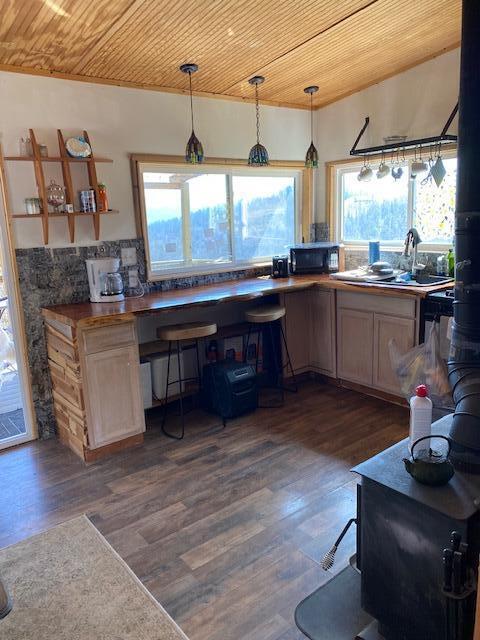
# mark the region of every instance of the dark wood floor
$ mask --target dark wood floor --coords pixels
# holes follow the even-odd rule
[[[219,430],[217,421],[199,411],[189,414],[186,440],[177,443],[166,439],[155,426],[149,429],[144,446],[87,467],[55,441],[33,443],[0,454],[0,548],[85,512],[192,640],[288,640],[304,638],[295,628],[292,615],[298,602],[331,576],[321,570],[319,562],[348,518],[355,514],[355,480],[348,468],[406,436],[408,419],[406,410],[350,391],[308,381],[297,395],[287,395],[284,409],[265,409],[229,423],[225,431]],[[334,572],[343,567],[354,548],[353,530],[340,548]]]

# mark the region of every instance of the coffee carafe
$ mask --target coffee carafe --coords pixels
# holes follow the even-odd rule
[[[124,300],[124,289],[122,277],[119,271],[121,261],[117,258],[99,258],[95,259],[90,259],[86,260],[86,264],[90,291],[90,302],[118,302]]]

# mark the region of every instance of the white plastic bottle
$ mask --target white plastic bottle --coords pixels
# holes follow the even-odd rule
[[[431,435],[432,413],[432,402],[428,396],[428,391],[425,385],[416,386],[415,395],[410,398],[410,425],[409,448],[411,450],[414,443],[420,438]],[[426,441],[424,447],[420,446],[420,448],[428,448],[428,441]]]

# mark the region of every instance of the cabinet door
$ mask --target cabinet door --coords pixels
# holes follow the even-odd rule
[[[143,432],[145,428],[143,405],[140,390],[140,371],[137,345],[123,347],[86,355],[85,359],[88,406],[89,446],[93,449],[128,437]]]
[[[296,291],[284,294],[284,302],[286,311],[286,315],[284,321],[284,330],[289,352],[291,358],[293,369],[297,372],[308,369],[309,365],[309,315],[308,311],[309,299],[309,291]],[[290,371],[285,370],[285,376],[290,375]],[[286,362],[286,355],[283,353],[283,362]]]
[[[337,313],[337,374],[339,378],[365,385],[371,385],[373,376],[373,364],[372,360],[373,346],[373,313],[345,308],[338,308]]]
[[[336,342],[335,317],[335,311],[334,307],[335,295],[333,291],[329,291],[317,289],[313,289],[309,293],[310,331],[310,364],[317,370],[328,375],[335,376],[336,362],[335,364]]]
[[[404,353],[413,347],[415,343],[415,319],[402,318],[381,314],[375,314],[374,323],[374,352],[373,385],[380,389],[396,395],[401,395],[401,390],[396,375],[393,371],[391,366],[389,350],[389,343],[391,339],[394,339],[400,351]]]

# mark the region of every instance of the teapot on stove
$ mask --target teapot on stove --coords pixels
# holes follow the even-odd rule
[[[455,471],[453,465],[449,459],[451,445],[448,437],[441,435],[431,435],[420,438],[413,443],[411,451],[411,457],[403,459],[407,471],[414,479],[423,484],[431,486],[439,486],[447,484],[453,476]],[[432,449],[431,447],[421,449],[415,455],[415,448],[420,442],[432,438],[440,438],[448,441],[448,449],[446,454]]]

